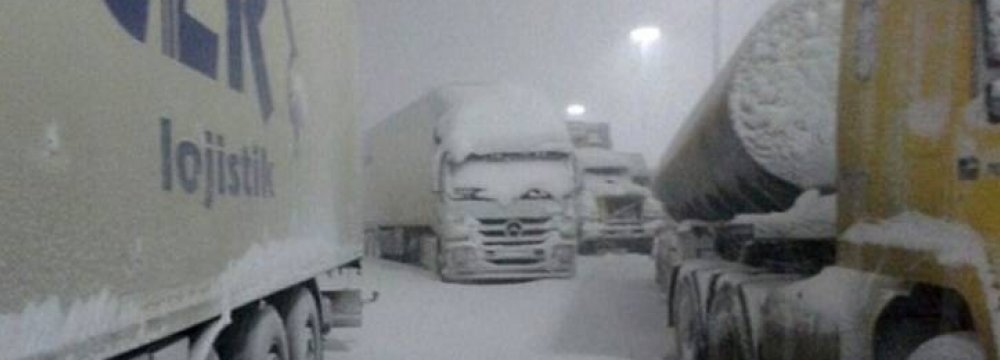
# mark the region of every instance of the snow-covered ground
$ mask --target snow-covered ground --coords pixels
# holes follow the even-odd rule
[[[507,283],[469,284],[446,284],[440,282],[430,273],[412,266],[378,260],[366,260],[364,278],[369,289],[378,290],[381,295],[378,301],[365,308],[364,325],[361,329],[337,329],[326,339],[327,359],[405,360],[444,359],[495,359],[500,360],[569,359],[662,359],[667,352],[669,334],[665,324],[665,304],[653,281],[653,262],[645,255],[607,255],[581,258],[576,278]]]

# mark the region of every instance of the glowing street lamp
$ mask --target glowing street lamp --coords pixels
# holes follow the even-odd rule
[[[644,26],[633,29],[629,34],[629,37],[632,42],[642,47],[645,47],[659,40],[661,36],[661,31],[658,27],[652,26]]]
[[[566,113],[569,117],[576,118],[583,116],[587,111],[586,107],[580,104],[571,104],[566,107]]]

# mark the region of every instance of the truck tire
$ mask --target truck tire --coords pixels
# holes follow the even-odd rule
[[[440,266],[438,240],[437,236],[430,234],[425,234],[419,237],[420,247],[420,263],[422,267],[432,272],[436,273]]]
[[[240,317],[237,322],[224,332],[222,339],[223,343],[220,347],[220,357],[229,360],[290,360],[289,356],[287,339],[283,322],[277,311],[271,305],[265,305],[261,308],[252,310],[250,314]]]
[[[440,281],[444,283],[454,283],[455,281],[445,275],[444,270],[446,266],[446,260],[443,248],[440,239],[436,243],[435,250],[436,248],[435,259],[435,267],[434,272],[437,276]]]
[[[707,341],[706,330],[699,304],[700,299],[697,285],[692,277],[685,277],[679,287],[675,298],[676,304],[676,320],[677,324],[675,330],[677,355],[678,360],[706,360],[706,345]]]
[[[708,358],[714,360],[755,360],[753,339],[749,316],[739,289],[733,286],[723,286],[714,296],[709,308],[708,322],[707,326],[708,332]]]
[[[934,337],[920,345],[906,360],[986,360],[985,351],[978,341],[974,332],[955,332]]]
[[[290,360],[323,360],[323,347],[322,324],[315,299],[309,289],[301,288],[289,300],[283,308],[284,325],[287,336]]]

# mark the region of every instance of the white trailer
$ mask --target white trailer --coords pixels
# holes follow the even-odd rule
[[[365,171],[367,179],[367,225],[383,236],[383,255],[413,262],[420,261],[428,268],[436,269],[444,280],[461,280],[491,278],[571,277],[575,269],[576,235],[571,200],[577,189],[572,146],[566,129],[553,106],[538,92],[510,85],[452,85],[431,92],[369,130],[366,137],[369,153]]]
[[[346,1],[147,1],[117,0],[68,2],[42,0],[0,2],[0,70],[4,78],[0,91],[0,248],[0,357],[7,359],[102,359],[106,358],[165,359],[313,359],[322,357],[322,332],[338,317],[331,311],[359,306],[357,291],[338,291],[350,284],[334,270],[356,266],[361,252],[359,218],[354,212],[359,187],[354,115],[355,24],[353,4]]]

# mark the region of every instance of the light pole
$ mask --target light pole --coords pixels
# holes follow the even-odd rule
[[[714,0],[713,5],[713,73],[716,74],[720,71],[721,63],[721,7],[720,0]]]

